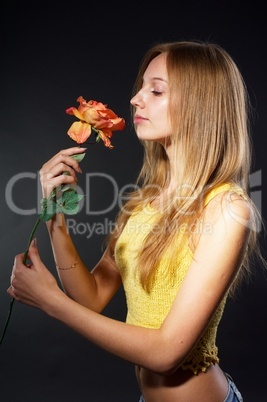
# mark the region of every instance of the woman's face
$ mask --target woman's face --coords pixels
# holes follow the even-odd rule
[[[134,122],[137,135],[140,140],[147,140],[156,141],[166,145],[172,133],[170,121],[168,113],[169,93],[169,89],[166,62],[166,54],[160,54],[151,61],[144,73],[142,87],[136,95],[131,100],[131,104],[135,107]]]

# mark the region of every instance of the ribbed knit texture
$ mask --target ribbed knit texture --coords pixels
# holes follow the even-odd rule
[[[167,249],[156,270],[155,280],[152,289],[149,293],[144,290],[139,279],[139,267],[137,259],[138,252],[142,247],[146,236],[152,228],[160,212],[148,205],[147,207],[132,214],[127,223],[123,231],[117,241],[115,249],[115,260],[120,271],[126,296],[127,307],[128,308],[126,322],[135,325],[150,328],[159,328],[163,322],[171,307],[182,283],[193,257],[193,254],[187,243],[178,251],[171,247]],[[206,371],[209,366],[219,362],[218,351],[216,344],[216,335],[218,326],[222,316],[227,296],[226,295],[213,316],[209,325],[201,338],[196,345],[194,349],[181,365],[182,369],[190,369],[196,374],[200,371]],[[211,191],[205,199],[205,204],[221,192],[232,190],[243,196],[242,188],[227,183]],[[177,236],[182,236],[178,232]],[[169,264],[170,259],[172,263]]]

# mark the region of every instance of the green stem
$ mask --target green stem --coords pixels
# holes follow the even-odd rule
[[[29,238],[27,248],[25,252],[24,253],[23,263],[25,264],[27,260],[28,253],[30,245],[33,239],[34,235],[41,220],[42,219],[38,218],[34,226]],[[1,345],[3,341],[7,328],[9,323],[13,307],[15,299],[13,297],[12,300],[11,300],[8,314],[3,332],[1,337],[0,344]]]

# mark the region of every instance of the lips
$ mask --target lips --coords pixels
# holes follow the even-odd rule
[[[136,114],[134,117],[134,124],[139,124],[143,122],[148,120],[148,119],[143,117],[143,116]]]

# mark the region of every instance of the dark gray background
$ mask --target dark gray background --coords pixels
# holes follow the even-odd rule
[[[74,145],[65,133],[74,119],[64,113],[69,106],[77,106],[76,100],[81,94],[86,100],[93,99],[107,104],[119,115],[125,117],[127,124],[125,131],[114,133],[114,150],[109,150],[101,144],[89,147],[86,158],[81,164],[84,174],[79,176],[81,188],[86,189],[86,173],[108,174],[115,179],[119,189],[134,182],[142,162],[142,149],[135,136],[130,120],[129,105],[132,87],[141,58],[149,47],[159,41],[198,39],[214,41],[225,47],[239,65],[249,90],[254,111],[252,125],[255,154],[251,183],[253,195],[266,217],[266,153],[265,149],[267,89],[266,78],[266,22],[263,9],[256,1],[239,7],[233,2],[198,2],[128,3],[121,4],[100,2],[17,2],[2,5],[0,11],[1,47],[1,102],[0,115],[1,150],[0,301],[0,328],[4,327],[10,300],[6,292],[15,254],[25,251],[28,238],[36,219],[36,215],[15,212],[7,196],[10,183],[18,175],[23,177],[12,186],[12,202],[23,211],[38,207],[39,201],[37,173],[43,163],[59,150]],[[15,303],[6,337],[0,349],[0,402],[137,402],[139,394],[132,365],[97,348],[68,328],[37,310]],[[250,285],[244,284],[234,302],[229,301],[219,329],[218,344],[222,368],[232,375],[243,394],[245,402],[267,402],[266,375],[266,313],[267,309],[266,282],[261,266],[257,263]],[[89,240],[81,231],[72,237],[83,259],[90,268],[99,260],[104,235],[95,233]],[[89,194],[92,210],[97,211],[107,208],[114,193],[110,181],[96,177]],[[117,203],[107,214],[92,217],[83,209],[74,218],[78,223],[91,225],[113,221],[119,208]],[[43,223],[37,233],[40,253],[45,263],[55,272],[48,236]],[[125,318],[124,294],[120,291],[104,313],[121,320]],[[261,238],[265,254],[265,239]]]

